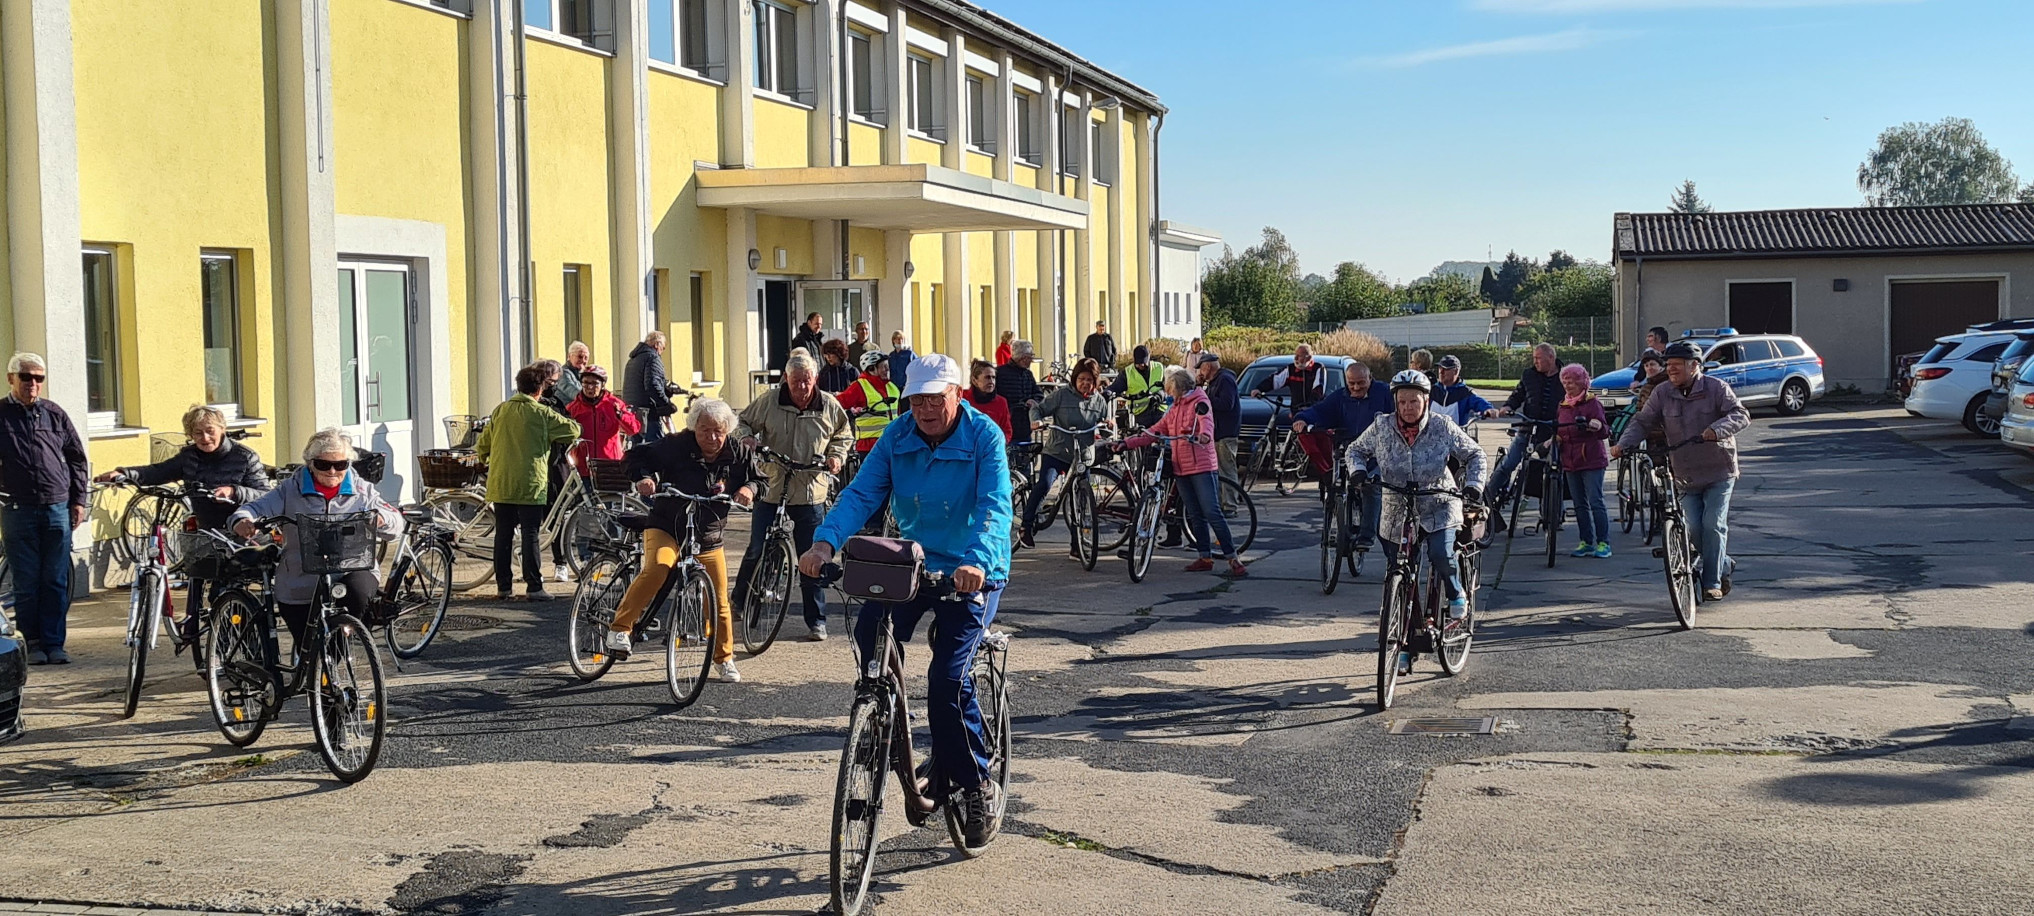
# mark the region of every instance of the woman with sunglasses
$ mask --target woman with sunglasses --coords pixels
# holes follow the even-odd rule
[[[377,539],[394,540],[403,529],[402,516],[382,499],[376,488],[352,471],[354,448],[350,437],[339,428],[328,428],[313,435],[302,452],[306,467],[278,482],[275,488],[237,510],[229,519],[235,533],[244,539],[255,536],[257,519],[373,512]],[[283,550],[274,584],[278,608],[296,641],[301,642],[319,577],[303,572],[300,553],[293,542],[298,535],[295,524],[280,527]],[[378,595],[380,569],[372,568],[336,577],[345,587],[345,595],[336,602],[347,612],[361,617]]]

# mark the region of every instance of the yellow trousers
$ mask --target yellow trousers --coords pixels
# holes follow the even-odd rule
[[[671,535],[661,530],[649,529],[643,535],[643,568],[624,595],[611,628],[618,632],[630,632],[680,560],[679,545]],[[733,654],[733,616],[728,588],[724,552],[720,547],[696,555],[713,583],[718,606],[713,632],[713,660],[717,662],[731,661]]]

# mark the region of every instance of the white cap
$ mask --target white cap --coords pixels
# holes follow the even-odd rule
[[[953,359],[937,353],[918,356],[909,367],[909,386],[900,395],[907,398],[923,394],[944,394],[946,386],[964,387],[967,383],[961,368]]]

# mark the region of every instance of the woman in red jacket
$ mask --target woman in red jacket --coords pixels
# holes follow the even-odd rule
[[[608,371],[599,366],[589,366],[581,370],[581,391],[567,405],[567,413],[581,426],[582,450],[576,457],[582,469],[586,458],[621,460],[624,450],[623,437],[641,433],[641,423],[634,412],[622,400],[607,389]]]
[[[1582,542],[1572,551],[1571,556],[1608,558],[1613,555],[1608,541],[1609,521],[1602,490],[1609,459],[1606,444],[1610,431],[1601,401],[1589,393],[1590,375],[1580,364],[1570,364],[1561,370],[1559,378],[1566,394],[1558,409],[1561,469],[1564,474],[1564,488],[1574,502],[1576,519]]]
[[[1013,351],[1014,330],[1004,330],[1001,334],[994,356],[994,366],[999,366],[1007,364],[1014,358]]]
[[[965,402],[994,420],[1002,431],[1006,442],[1010,441],[1012,433],[1007,401],[994,393],[995,385],[995,367],[985,361],[974,360],[971,365],[971,386],[966,390]]]

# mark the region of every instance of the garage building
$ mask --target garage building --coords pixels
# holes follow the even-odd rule
[[[2001,318],[2034,317],[2034,204],[1816,209],[1702,213],[1617,213],[1614,218],[1616,331],[1621,353],[1629,359],[1641,349],[1646,328],[1665,325],[1674,337],[1684,328],[1734,327],[1742,333],[1790,333],[1804,338],[1824,360],[1827,382],[1876,392],[1890,386],[1896,356],[1926,350],[1935,338]]]

